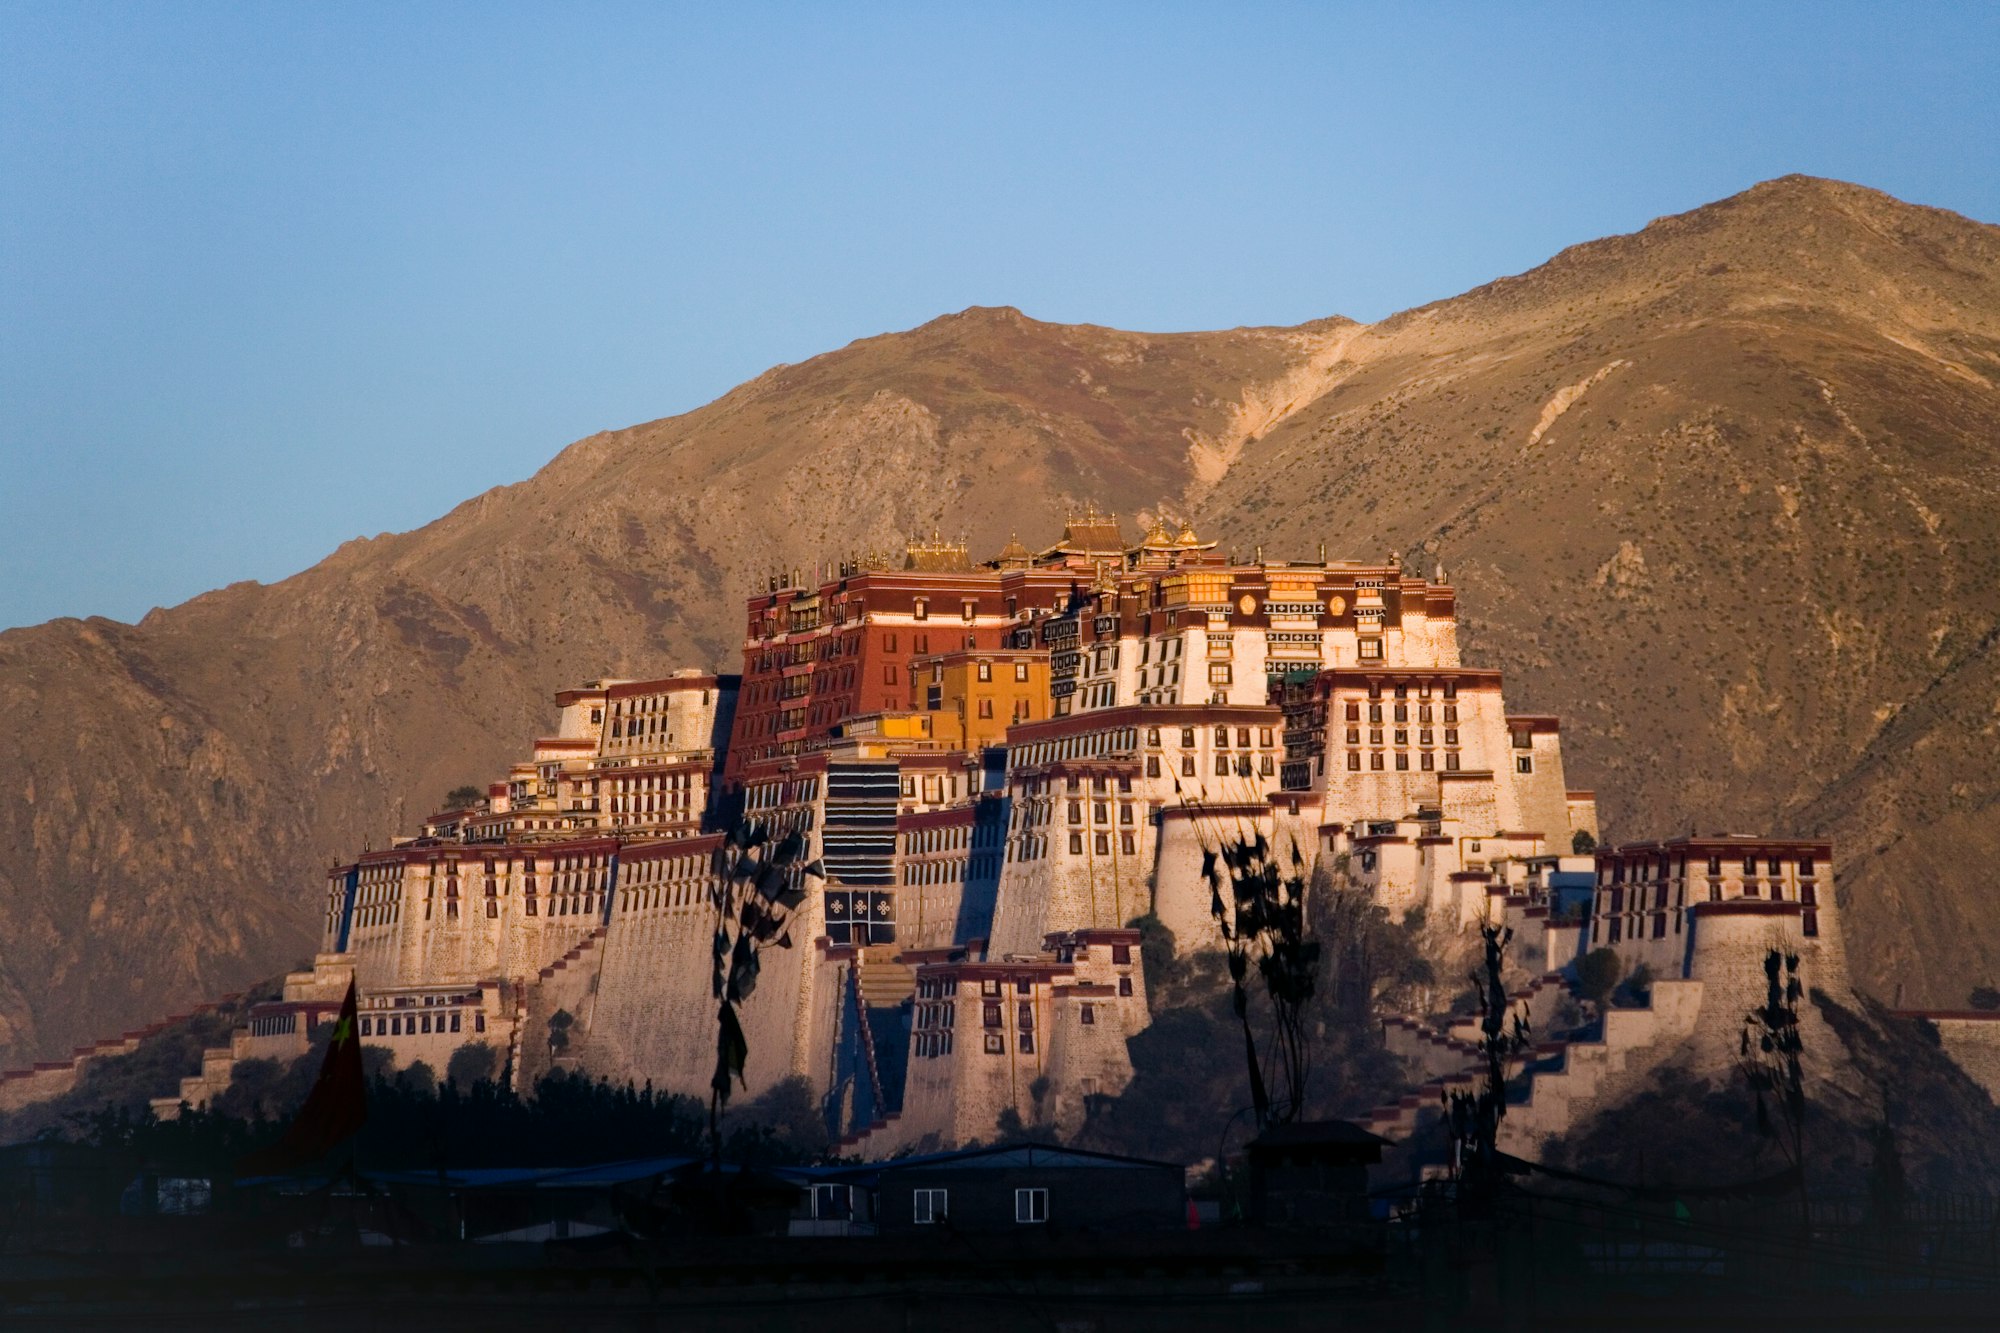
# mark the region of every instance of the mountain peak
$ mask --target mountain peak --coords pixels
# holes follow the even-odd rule
[[[324,854],[360,844],[474,773],[511,762],[513,738],[543,723],[548,693],[579,680],[729,663],[742,642],[741,596],[767,576],[939,526],[990,552],[1087,500],[1131,515],[1172,511],[1240,550],[1438,553],[1461,578],[1479,648],[1519,676],[1535,710],[1563,713],[1618,836],[1645,836],[1723,817],[1839,840],[1862,976],[1907,981],[1921,1003],[1962,1000],[1965,978],[2000,975],[1985,874],[2000,854],[1990,736],[1964,724],[2000,696],[1990,628],[2000,620],[2000,494],[1990,460],[2000,429],[2000,230],[1844,182],[1794,175],[1559,255],[1536,269],[1379,324],[1161,334],[1035,321],[1011,306],[975,306],[776,369],[685,415],[582,441],[537,475],[415,532],[349,543],[322,565],[274,586],[239,585],[119,629],[70,621],[0,637],[0,694],[11,730],[0,755],[0,916],[38,966],[0,973],[0,1055],[50,1054],[266,975],[317,939]]]

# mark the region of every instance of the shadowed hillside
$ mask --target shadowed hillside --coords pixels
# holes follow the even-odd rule
[[[980,308],[769,372],[694,413],[579,441],[528,482],[486,493],[418,532],[350,543],[314,569],[274,586],[238,584],[129,625],[68,620],[0,635],[0,934],[0,1042],[9,1060],[54,1051],[265,974],[314,947],[323,865],[418,819],[447,788],[494,773],[547,719],[551,689],[600,674],[654,674],[685,663],[731,666],[741,599],[765,573],[940,526],[984,548],[1051,535],[1064,502],[1089,498],[1130,515],[1170,506],[1240,549],[1441,557],[1463,594],[1471,656],[1509,669],[1516,706],[1566,715],[1575,778],[1596,786],[1612,837],[1727,827],[1828,833],[1838,839],[1857,972],[1884,997],[1951,1002],[2000,973],[2000,916],[1983,898],[2000,845],[1994,819],[2000,620],[2000,230],[1846,185],[1790,177],[1371,327],[1333,319],[1298,328],[1155,336],[1044,323]]]

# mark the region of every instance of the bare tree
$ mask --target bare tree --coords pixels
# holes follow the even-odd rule
[[[1314,992],[1321,951],[1321,943],[1308,937],[1306,864],[1295,842],[1282,863],[1261,831],[1251,837],[1220,840],[1215,848],[1204,851],[1202,874],[1211,887],[1211,912],[1223,937],[1233,989],[1233,1006],[1242,1029],[1254,1110],[1260,1127],[1297,1119],[1306,1108],[1311,1072],[1312,1041],[1306,1011]],[[1247,978],[1254,963],[1272,1009],[1272,1037],[1280,1095],[1275,1103],[1270,1096],[1253,1029]]]
[[[1452,1091],[1445,1098],[1447,1120],[1457,1158],[1462,1200],[1487,1199],[1498,1188],[1501,1175],[1497,1142],[1500,1125],[1506,1114],[1507,1065],[1531,1044],[1531,1028],[1524,1013],[1512,1012],[1504,982],[1505,950],[1513,935],[1510,927],[1485,923],[1480,929],[1483,948],[1483,969],[1470,976],[1479,997],[1482,1019],[1479,1046],[1485,1065],[1485,1084],[1475,1092]]]

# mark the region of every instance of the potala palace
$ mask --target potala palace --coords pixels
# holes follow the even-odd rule
[[[473,801],[327,876],[322,951],[159,1111],[164,1116],[226,1088],[235,1059],[298,1055],[356,978],[364,1041],[440,1069],[462,1043],[489,1042],[522,1089],[553,1066],[699,1094],[713,1069],[716,1026],[710,978],[724,829],[743,819],[807,834],[821,870],[745,1008],[748,1093],[803,1075],[821,1097],[831,1133],[869,1155],[990,1138],[1003,1111],[1070,1132],[1132,1077],[1126,1040],[1151,1021],[1137,920],[1156,916],[1185,952],[1220,944],[1200,861],[1219,840],[1257,834],[1362,888],[1397,918],[1421,904],[1429,922],[1509,924],[1524,1005],[1542,1037],[1576,959],[1607,946],[1656,977],[1650,1008],[1609,1011],[1588,1041],[1545,1040],[1523,1065],[1534,1086],[1505,1127],[1522,1145],[1561,1131],[1674,1049],[1708,1048],[1723,1060],[1763,982],[1760,959],[1774,943],[1800,953],[1811,985],[1847,988],[1828,843],[1725,835],[1596,848],[1597,805],[1566,773],[1558,718],[1509,710],[1500,672],[1461,662],[1454,588],[1399,561],[1243,559],[1159,523],[1133,544],[1113,516],[1084,511],[1041,551],[1013,541],[989,561],[935,536],[892,556],[855,555],[812,577],[779,573],[746,603],[741,674],[593,681],[557,695],[555,729]],[[1411,1068],[1411,1095],[1374,1113],[1372,1129],[1406,1137],[1441,1091],[1474,1078],[1471,1023],[1440,1031],[1418,1017],[1384,1016],[1383,1037]]]

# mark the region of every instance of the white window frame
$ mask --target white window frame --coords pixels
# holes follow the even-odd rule
[[[913,1189],[913,1223],[919,1225],[941,1224],[948,1215],[947,1211],[948,1189],[929,1187]]]
[[[1048,1190],[1044,1187],[1022,1187],[1016,1189],[1016,1224],[1046,1225],[1048,1219]]]

